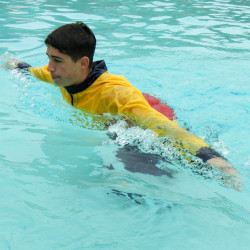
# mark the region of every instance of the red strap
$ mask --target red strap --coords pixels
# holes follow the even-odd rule
[[[177,119],[174,113],[174,110],[165,103],[162,103],[160,99],[144,93],[143,95],[144,97],[150,105],[153,108],[171,120]]]

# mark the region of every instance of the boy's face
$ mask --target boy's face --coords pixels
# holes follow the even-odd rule
[[[74,62],[71,57],[58,51],[57,49],[52,47],[53,46],[48,45],[47,48],[46,54],[48,55],[49,59],[49,63],[47,69],[50,73],[54,83],[58,86],[62,86],[63,87],[76,85],[84,81],[86,77],[85,74],[86,74],[80,58],[78,61]]]

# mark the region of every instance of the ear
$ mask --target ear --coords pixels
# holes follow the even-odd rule
[[[89,66],[90,61],[88,57],[85,56],[80,59],[80,64],[82,69],[87,69]]]

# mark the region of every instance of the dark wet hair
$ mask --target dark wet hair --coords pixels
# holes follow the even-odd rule
[[[84,56],[88,57],[90,61],[89,67],[92,67],[94,54],[96,45],[96,40],[95,36],[89,27],[85,24],[81,22],[77,22],[75,23],[67,24],[60,27],[55,30],[48,35],[44,43],[48,46],[49,45],[57,49],[62,53],[69,55],[75,63],[79,59]]]

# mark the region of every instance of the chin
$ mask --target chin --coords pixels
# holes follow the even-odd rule
[[[60,79],[56,79],[54,80],[53,81],[53,82],[56,86],[61,87],[65,87],[70,86],[73,84],[69,84],[67,81],[66,83],[59,80],[62,80]]]
[[[64,83],[60,82],[60,81],[56,79],[52,81],[54,82],[53,83],[58,86],[64,86]]]

